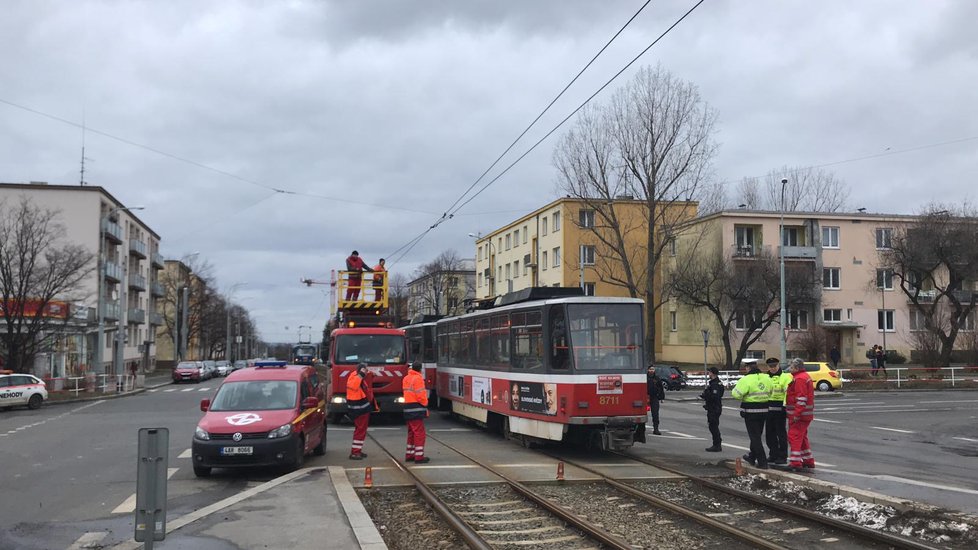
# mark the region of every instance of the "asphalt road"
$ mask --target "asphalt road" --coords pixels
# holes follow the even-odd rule
[[[167,427],[170,431],[168,516],[173,519],[279,476],[280,470],[215,471],[213,478],[196,479],[188,456],[193,430],[200,417],[199,399],[212,396],[219,379],[197,385],[167,386],[129,397],[83,403],[48,405],[37,411],[20,409],[0,413],[0,484],[5,498],[0,499],[0,549],[70,548],[85,533],[108,533],[106,541],[132,538],[136,464],[137,430],[142,427]],[[978,514],[978,423],[978,391],[863,393],[819,398],[810,438],[819,466],[816,477],[901,497],[921,500]],[[677,398],[694,398],[697,391],[670,392],[662,407],[662,436],[649,435],[649,444],[634,446],[631,452],[669,460],[699,472],[716,471],[715,465],[723,459],[732,459],[744,452],[748,438],[732,400],[721,420],[725,452],[707,454],[703,449],[709,444],[704,412],[697,402],[681,402]],[[428,423],[433,435],[447,435],[469,449],[480,449],[494,461],[508,465],[529,479],[553,479],[553,465],[537,457],[525,456],[517,445],[435,414]],[[331,427],[325,457],[307,457],[306,466],[340,465],[355,469],[350,479],[357,478],[364,465],[374,464],[378,483],[401,482],[381,455],[369,441],[370,459],[358,464],[348,460],[351,426]],[[433,463],[418,468],[433,475],[449,475],[458,482],[475,473],[461,464],[449,466],[448,456],[432,441]],[[372,433],[398,454],[402,449],[405,427],[395,420],[372,422]],[[605,457],[591,457],[609,468],[616,462]]]
[[[977,391],[865,392],[836,395],[816,394],[816,418],[810,429],[810,440],[818,467],[817,478],[971,513],[978,513],[978,399]],[[699,391],[686,390],[681,392],[669,392],[661,407],[661,436],[649,435],[649,445],[635,447],[633,452],[664,456],[681,463],[734,458],[748,451],[748,438],[735,401],[725,399],[725,409],[721,419],[724,453],[707,453],[703,451],[710,443],[704,410],[699,401],[677,401],[681,399],[695,399]]]

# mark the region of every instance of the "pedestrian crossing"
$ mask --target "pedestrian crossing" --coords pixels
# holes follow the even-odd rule
[[[171,388],[162,390],[163,393],[170,393],[179,391],[183,393],[196,391],[201,392],[207,392],[212,390],[214,388],[204,387],[198,388],[191,387],[178,390],[177,388]],[[153,393],[160,392],[160,389],[157,388],[148,390],[149,393]]]

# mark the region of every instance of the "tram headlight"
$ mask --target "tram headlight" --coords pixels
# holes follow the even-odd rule
[[[346,403],[346,398],[341,396],[334,396],[331,401],[335,404],[341,404]]]

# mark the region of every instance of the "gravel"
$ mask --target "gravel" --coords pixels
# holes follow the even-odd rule
[[[463,540],[429,507],[416,490],[399,488],[391,489],[359,489],[359,496],[364,506],[390,550],[447,549],[468,548]]]

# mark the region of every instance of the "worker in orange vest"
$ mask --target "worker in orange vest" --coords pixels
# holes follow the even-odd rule
[[[371,269],[359,255],[355,249],[346,260],[346,269],[348,272],[348,285],[345,297],[346,301],[355,301],[359,300],[359,295],[362,285],[362,271],[372,271]]]
[[[428,393],[425,387],[423,378],[421,374],[422,364],[416,360],[402,382],[404,405],[403,412],[408,432],[407,438],[406,461],[421,464],[429,462],[431,458],[424,456],[424,447],[426,436],[424,420],[429,414],[427,407],[428,401]]]
[[[375,292],[375,301],[383,301],[383,289],[384,277],[386,273],[385,262],[385,258],[380,258],[378,265],[374,266],[373,271],[374,272],[373,279],[373,284]]]
[[[353,460],[360,460],[367,456],[362,450],[366,436],[370,417],[373,407],[373,394],[370,375],[367,369],[366,363],[359,363],[356,370],[350,374],[347,380],[346,394],[347,404],[347,415],[354,421],[354,429],[351,453],[349,458]]]

